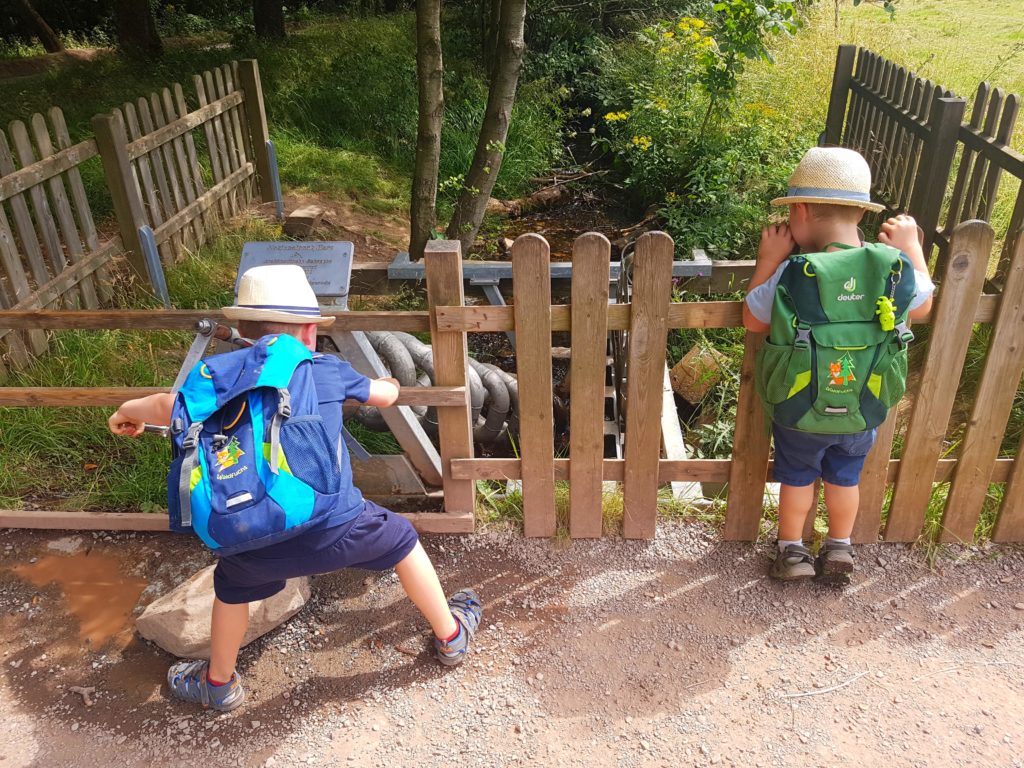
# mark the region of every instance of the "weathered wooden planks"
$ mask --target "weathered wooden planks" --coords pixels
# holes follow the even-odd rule
[[[451,473],[451,460],[473,457],[473,446],[468,403],[468,397],[464,392],[461,407],[438,408],[437,414],[445,507],[446,513],[473,514],[475,507],[475,484],[471,481],[453,479]],[[432,241],[427,244],[425,256],[427,292],[430,305],[460,305],[463,301],[463,286],[460,245],[458,241]],[[432,345],[436,384],[440,386],[465,386],[467,379],[467,346],[465,332],[438,332],[432,320]]]
[[[528,234],[517,238],[512,248],[513,282],[517,287],[514,307],[519,395],[520,450],[522,459],[524,532],[526,536],[553,536],[557,530],[554,498],[552,386],[550,300],[550,258],[548,243],[540,235]]]
[[[983,222],[967,222],[956,227],[951,239],[949,257],[937,296],[930,344],[921,379],[923,384],[916,398],[906,435],[899,477],[895,488],[885,532],[887,541],[914,541],[920,536],[932,489],[932,480],[941,449],[973,327],[973,318],[981,292],[993,239],[992,227]]]
[[[992,333],[970,419],[960,447],[960,459],[948,495],[942,523],[941,540],[948,542],[973,542],[975,527],[988,490],[991,468],[997,457],[1024,368],[1024,240],[1020,240],[1006,279],[998,315]]]
[[[754,375],[757,354],[764,342],[766,335],[747,331],[741,370],[736,422],[733,443],[733,455],[729,477],[729,494],[723,535],[728,540],[753,540],[757,538],[764,505],[765,468],[768,462],[770,439],[765,413],[755,388]]]
[[[572,340],[570,378],[570,534],[572,538],[596,538],[603,534],[602,497],[602,463],[604,456],[604,407],[597,407],[604,402],[604,393],[608,337],[607,316],[611,247],[607,238],[597,233],[589,233],[579,237],[574,244],[573,256],[574,274],[572,282]]]
[[[631,304],[631,327],[628,338],[628,399],[626,411],[625,472],[623,492],[624,514],[623,533],[626,538],[653,538],[655,534],[658,485],[658,464],[661,445],[661,427],[662,385],[668,322],[668,311],[671,298],[671,271],[674,243],[668,235],[659,232],[645,234],[637,241],[634,259]]]

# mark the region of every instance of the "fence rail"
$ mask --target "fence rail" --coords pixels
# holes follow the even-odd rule
[[[655,533],[658,486],[674,482],[729,482],[723,535],[728,539],[753,540],[762,532],[765,483],[772,480],[769,439],[753,380],[754,360],[765,336],[747,332],[742,365],[732,459],[660,459],[662,385],[667,329],[741,326],[741,302],[669,302],[669,273],[674,245],[664,233],[649,233],[638,240],[630,304],[607,304],[610,245],[602,235],[588,233],[577,240],[573,261],[578,264],[570,305],[551,305],[547,243],[538,235],[521,235],[512,248],[516,303],[510,307],[465,306],[459,243],[434,240],[425,255],[429,308],[426,312],[335,312],[344,330],[431,330],[436,387],[404,390],[399,404],[437,406],[445,513],[417,515],[415,522],[424,531],[460,532],[472,529],[476,480],[521,479],[526,535],[551,537],[556,531],[555,482],[570,481],[568,532],[574,538],[602,536],[601,482],[623,483],[625,536],[650,539]],[[924,531],[927,511],[942,499],[934,493],[936,483],[950,484],[942,512],[940,537],[945,541],[971,541],[990,484],[1006,485],[993,536],[998,541],[1024,541],[1024,461],[998,456],[1024,366],[1024,239],[1018,240],[1002,296],[981,293],[993,239],[991,226],[976,220],[954,227],[930,323],[933,342],[901,408],[893,408],[869,457],[862,483],[862,503],[854,538],[859,542],[916,540]],[[515,330],[520,394],[520,457],[516,459],[478,458],[474,456],[467,389],[467,333]],[[175,310],[149,313],[110,311],[89,313],[60,311],[0,312],[0,323],[19,329],[70,327],[183,328],[211,312]],[[611,330],[629,330],[625,459],[603,458],[605,339]],[[975,323],[994,324],[974,407],[956,458],[943,454],[970,333]],[[550,349],[552,331],[571,332],[571,439],[568,459],[553,456]],[[157,390],[125,388],[0,389],[0,405],[114,405],[125,398]],[[907,413],[901,456],[892,456],[898,411]],[[3,513],[0,524],[31,524],[32,513]],[[95,518],[71,515],[69,524],[99,525]],[[40,524],[55,527],[59,518],[47,514]],[[118,518],[117,526],[129,526],[131,518]],[[890,487],[893,503],[884,505]]]
[[[123,254],[137,273],[149,281],[139,228],[150,227],[164,264],[205,243],[218,221],[241,212],[258,189],[264,201],[271,201],[266,123],[257,61],[246,59],[194,76],[194,96],[177,84],[93,118],[94,136],[72,143],[62,111],[56,107],[0,131],[0,310],[17,311],[56,308],[97,309],[111,299],[110,260]],[[8,324],[0,329],[0,380],[6,376],[5,364],[20,369],[47,349],[46,335],[37,327],[24,332]],[[117,232],[104,238],[98,231],[82,176],[83,165],[99,157],[114,206]]]

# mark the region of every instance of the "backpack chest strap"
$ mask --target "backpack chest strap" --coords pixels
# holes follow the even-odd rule
[[[280,448],[280,433],[283,420],[291,415],[290,392],[286,389],[281,387],[278,391],[278,405],[270,426],[270,436],[269,469],[274,474],[278,474],[279,470]]]
[[[181,522],[182,526],[190,526],[192,521],[191,508],[191,476],[198,463],[198,455],[199,435],[204,427],[203,422],[196,422],[191,424],[182,443],[182,447],[185,452],[180,471],[178,494],[180,508]]]

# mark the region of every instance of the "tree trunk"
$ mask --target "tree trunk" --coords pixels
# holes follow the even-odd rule
[[[461,241],[465,253],[473,243],[483,218],[487,203],[500,170],[525,47],[523,34],[527,0],[502,0],[499,34],[499,45],[490,84],[487,106],[472,164],[448,227],[447,237]]]
[[[36,34],[47,53],[63,52],[64,48],[59,38],[43,18],[34,8],[29,0],[17,0],[23,14],[35,30]]]
[[[417,0],[416,7],[418,98],[418,129],[411,206],[410,258],[420,259],[436,225],[436,201],[441,143],[441,131],[444,107],[443,92],[443,67],[440,26],[441,0]]]
[[[283,0],[253,0],[253,13],[255,32],[257,36],[266,39],[282,39],[286,37],[283,7]]]
[[[147,58],[157,58],[163,54],[163,45],[158,33],[155,20],[149,0],[115,0],[116,33],[119,45],[123,51],[132,56],[139,56]]]

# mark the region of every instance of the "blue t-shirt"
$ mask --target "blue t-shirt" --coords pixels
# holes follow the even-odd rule
[[[747,294],[745,298],[746,303],[752,315],[762,323],[770,324],[773,304],[777,286],[783,273],[790,263],[787,258],[768,280],[752,289]],[[930,277],[927,273],[915,269],[914,273],[916,282],[916,294],[908,309],[913,310],[922,305],[935,292],[935,286]]]
[[[345,399],[352,399],[366,403],[370,394],[370,379],[354,370],[350,364],[332,355],[313,353],[313,373],[319,407],[328,436],[336,442],[341,470],[341,502],[333,513],[324,519],[319,528],[333,527],[353,519],[363,510],[364,501],[360,491],[353,483],[349,453],[342,434],[343,419],[342,408]]]

